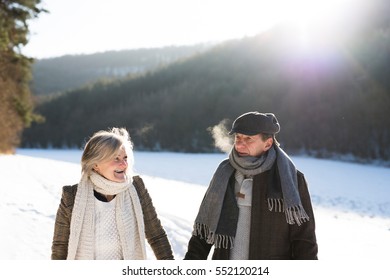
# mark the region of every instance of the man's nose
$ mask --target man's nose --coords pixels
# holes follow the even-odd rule
[[[240,140],[236,140],[235,142],[235,146],[238,147],[243,147],[245,145],[244,141]]]

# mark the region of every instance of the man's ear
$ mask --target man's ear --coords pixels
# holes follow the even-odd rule
[[[264,150],[266,151],[270,149],[272,147],[273,143],[274,142],[272,137],[270,138],[268,138],[265,143],[267,144],[265,144],[265,148]]]

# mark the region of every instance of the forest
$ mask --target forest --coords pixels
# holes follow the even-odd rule
[[[124,78],[99,81],[58,95],[38,105],[35,111],[46,119],[44,123],[35,123],[23,132],[22,147],[65,148],[81,148],[94,131],[116,126],[129,128],[136,150],[195,152],[217,152],[210,128],[222,123],[227,129],[238,115],[248,111],[274,112],[280,121],[282,131],[276,136],[283,148],[290,152],[322,157],[334,157],[364,161],[390,162],[390,41],[389,4],[376,0],[382,3],[381,9],[351,13],[342,30],[327,29],[327,25],[319,29],[311,30],[310,47],[300,45],[300,31],[282,23],[257,36],[228,41],[183,59]],[[371,20],[364,20],[364,16],[369,16]]]

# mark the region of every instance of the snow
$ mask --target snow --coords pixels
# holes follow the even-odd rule
[[[390,168],[305,157],[292,157],[299,170],[303,172],[308,182],[314,208],[320,260],[379,260],[390,259]],[[55,216],[60,201],[62,186],[78,183],[80,175],[81,150],[56,150],[18,149],[16,155],[0,155],[0,207],[1,219],[0,260],[50,260],[52,238]],[[186,252],[187,243],[191,235],[192,225],[207,186],[218,163],[227,156],[223,154],[199,154],[135,152],[135,168],[144,180],[172,246],[176,260],[181,260]],[[148,259],[154,259],[152,252],[148,247]]]

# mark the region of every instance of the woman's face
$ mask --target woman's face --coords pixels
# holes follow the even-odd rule
[[[127,159],[127,154],[124,148],[122,147],[114,157],[115,158],[105,161],[99,162],[99,163],[95,165],[94,170],[101,175],[107,179],[116,182],[124,182],[127,178],[126,171],[128,166]]]

